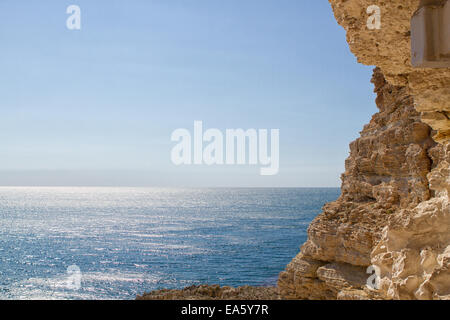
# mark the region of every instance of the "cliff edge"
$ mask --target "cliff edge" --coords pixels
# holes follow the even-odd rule
[[[338,200],[325,206],[322,213],[313,221],[308,230],[308,240],[302,247],[300,252],[280,275],[278,283],[281,297],[285,299],[450,299],[450,69],[412,69],[410,54],[410,19],[419,6],[419,0],[395,0],[378,2],[381,12],[381,30],[370,30],[367,26],[368,14],[366,9],[374,3],[369,0],[330,0],[337,22],[347,30],[347,40],[352,51],[364,65],[377,65],[372,81],[377,95],[376,101],[379,111],[364,128],[359,139],[350,144],[350,157],[346,160],[346,170],[342,177],[342,194]],[[367,287],[368,271],[379,271],[379,282],[371,288]]]
[[[350,48],[360,63],[376,66],[372,80],[377,96],[376,101],[379,111],[363,129],[360,138],[350,144],[350,155],[346,162],[346,170],[342,177],[342,193],[338,200],[324,206],[323,211],[309,226],[307,242],[301,247],[301,251],[279,276],[277,289],[251,288],[190,287],[183,290],[163,290],[147,294],[139,298],[156,299],[210,298],[320,299],[450,299],[450,69],[414,69],[411,65],[410,21],[413,14],[418,8],[420,0],[395,0],[374,2],[370,0],[330,0],[337,21],[346,31]],[[370,15],[366,9],[375,4],[381,9],[381,28],[372,30],[366,27]],[[368,286],[369,272],[378,271],[379,281]]]

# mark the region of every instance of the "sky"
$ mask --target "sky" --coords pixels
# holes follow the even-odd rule
[[[351,141],[357,138],[364,125],[376,111],[375,98],[370,80],[373,68],[359,64],[348,48],[344,31],[336,22],[328,1],[270,0],[140,0],[118,1],[111,0],[31,1],[1,0],[0,9],[0,186],[141,186],[164,187],[338,187]],[[280,129],[280,166],[278,175],[260,176],[260,165],[220,166],[193,165],[175,166],[171,160],[171,151],[175,144],[170,138],[173,131],[181,127],[193,131],[194,120],[203,121],[204,128],[231,129]],[[81,9],[81,30],[69,30],[66,25],[68,5],[78,5]]]

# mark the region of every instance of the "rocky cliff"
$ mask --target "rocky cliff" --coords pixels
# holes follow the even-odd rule
[[[350,155],[346,162],[346,170],[342,177],[342,194],[338,200],[325,206],[322,213],[313,221],[308,230],[308,241],[302,246],[301,251],[280,275],[278,283],[281,297],[289,299],[450,299],[450,79],[450,69],[412,69],[410,57],[410,18],[419,5],[419,0],[400,0],[380,1],[376,4],[381,8],[381,29],[370,30],[367,26],[368,15],[367,8],[375,3],[369,0],[330,0],[336,19],[347,30],[347,39],[351,49],[361,63],[376,66],[373,78],[379,111],[361,133],[361,137],[350,144]],[[374,289],[366,285],[369,275],[367,271],[370,265],[369,271],[379,270],[379,280]]]
[[[136,297],[137,300],[279,300],[280,298],[277,288],[273,287],[254,287],[246,286],[235,288],[224,286],[226,287],[221,287],[218,285],[204,285],[194,286],[196,285],[179,290],[169,290],[171,289],[156,290]]]
[[[350,144],[350,155],[346,162],[346,170],[342,177],[342,194],[338,200],[324,206],[323,211],[309,226],[307,242],[301,247],[301,251],[280,275],[277,288],[249,288],[192,287],[181,290],[163,290],[143,295],[143,299],[185,299],[209,297],[215,299],[243,298],[248,299],[405,299],[450,299],[450,69],[412,69],[410,55],[410,19],[419,6],[420,0],[394,0],[384,1],[362,0],[330,0],[337,22],[345,28],[350,48],[360,63],[376,66],[372,80],[377,94],[376,103],[379,109],[362,131],[360,138]],[[367,8],[375,3],[381,10],[381,29],[367,29]],[[373,287],[366,286],[369,278],[368,272],[378,271],[378,282],[369,282]]]

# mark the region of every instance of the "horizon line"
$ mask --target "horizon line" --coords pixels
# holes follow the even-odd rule
[[[214,186],[141,186],[125,185],[121,186],[113,185],[0,185],[0,188],[150,188],[185,189],[246,189],[252,188],[253,189],[324,189],[328,188],[331,189],[342,188],[339,186],[275,186]]]

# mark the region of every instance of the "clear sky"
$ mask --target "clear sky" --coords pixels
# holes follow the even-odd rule
[[[355,139],[376,109],[371,79],[372,68],[360,65],[348,49],[344,30],[336,23],[328,1],[270,0],[144,0],[115,1],[111,0],[31,1],[1,0],[0,9],[0,185],[232,186],[298,187],[339,186],[350,141]],[[202,120],[205,128],[251,128],[280,129],[280,173],[275,176],[259,176],[259,166],[174,166],[169,158],[174,143],[170,141],[170,134],[177,128],[192,129],[194,120]],[[66,8],[73,3],[81,8],[81,31],[71,31],[66,28]]]

